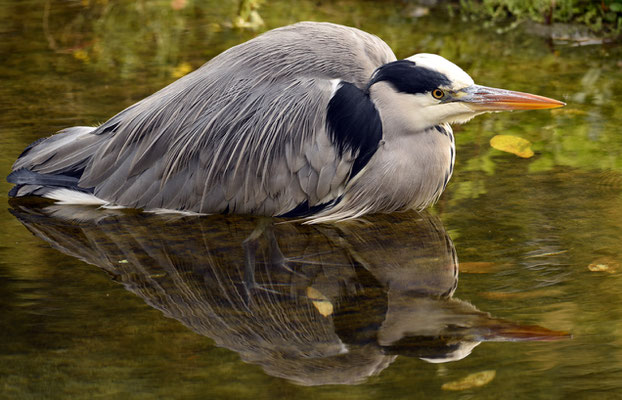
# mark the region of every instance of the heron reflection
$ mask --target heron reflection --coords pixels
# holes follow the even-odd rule
[[[547,340],[562,339],[566,334],[535,326],[526,326],[493,317],[467,302],[452,298],[458,282],[458,261],[453,244],[437,217],[413,212],[390,215],[372,215],[364,220],[329,226],[292,224],[274,220],[236,216],[169,216],[72,206],[34,206],[12,202],[12,212],[29,230],[58,250],[104,269],[128,289],[168,317],[176,319],[195,332],[210,338],[218,345],[237,352],[243,361],[259,365],[269,374],[303,385],[356,384],[386,369],[398,355],[416,357],[429,362],[446,362],[463,359],[480,343],[486,341]],[[249,286],[249,270],[254,284]]]

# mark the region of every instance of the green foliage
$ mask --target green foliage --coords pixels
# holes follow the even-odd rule
[[[578,23],[586,26],[595,32],[607,35],[618,35],[622,33],[622,0],[604,0],[600,1],[586,0],[459,0],[460,10],[463,16],[478,18],[485,18],[496,22],[510,19],[519,20],[530,20],[548,24],[557,22],[566,23]]]

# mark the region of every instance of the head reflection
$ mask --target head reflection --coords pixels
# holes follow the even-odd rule
[[[13,203],[13,213],[28,229],[60,251],[100,267],[110,273],[130,291],[142,297],[146,303],[198,333],[214,340],[217,345],[236,351],[245,362],[261,365],[266,373],[303,385],[356,384],[388,367],[399,354],[437,363],[459,360],[469,355],[473,348],[483,341],[502,341],[554,339],[564,334],[535,326],[523,326],[492,317],[466,302],[452,298],[458,282],[458,262],[454,246],[439,220],[427,214],[410,213],[369,216],[363,221],[327,225],[306,226],[269,219],[234,216],[185,217],[126,213],[118,211],[69,206],[36,207]]]

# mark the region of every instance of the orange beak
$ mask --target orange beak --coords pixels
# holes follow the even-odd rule
[[[466,103],[475,111],[498,111],[519,110],[546,109],[562,107],[565,103],[549,98],[532,94],[488,87],[477,85],[473,85],[458,92],[454,101],[458,101]]]

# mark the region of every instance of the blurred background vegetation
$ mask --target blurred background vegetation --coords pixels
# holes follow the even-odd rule
[[[622,0],[460,0],[452,3],[459,5],[461,15],[495,21],[503,21],[512,20],[516,21],[531,20],[536,22],[549,24],[556,23],[574,23],[583,25],[601,35],[619,35],[622,31]]]
[[[350,24],[357,26],[364,19],[363,11],[367,6],[359,5],[357,1],[340,0],[336,1],[298,2],[295,7],[288,8],[282,0],[136,0],[79,0],[79,8],[69,21],[63,18],[49,18],[53,0],[45,0],[43,14],[43,29],[50,48],[60,52],[67,52],[78,58],[105,68],[119,68],[122,74],[145,66],[144,53],[151,52],[150,46],[156,46],[155,63],[175,64],[172,70],[165,71],[176,78],[192,70],[192,65],[179,63],[179,54],[193,54],[192,45],[200,38],[206,42],[218,35],[217,47],[206,50],[197,48],[195,52],[208,51],[212,54],[222,51],[238,42],[238,39],[222,35],[223,31],[235,29],[248,31],[247,38],[254,36],[252,32],[262,31],[286,22],[292,23],[300,19],[308,19],[311,7],[315,6],[314,17],[318,20],[329,20],[345,8],[352,15]],[[538,35],[579,45],[615,41],[622,32],[622,0],[403,0],[385,3],[386,8],[415,19],[434,13],[445,13],[452,25],[458,20],[482,25],[500,32],[521,28]],[[195,24],[197,19],[205,21],[201,28],[190,31],[186,29],[191,20]],[[92,38],[76,37],[76,32],[92,31]],[[360,3],[374,3],[369,0]]]

